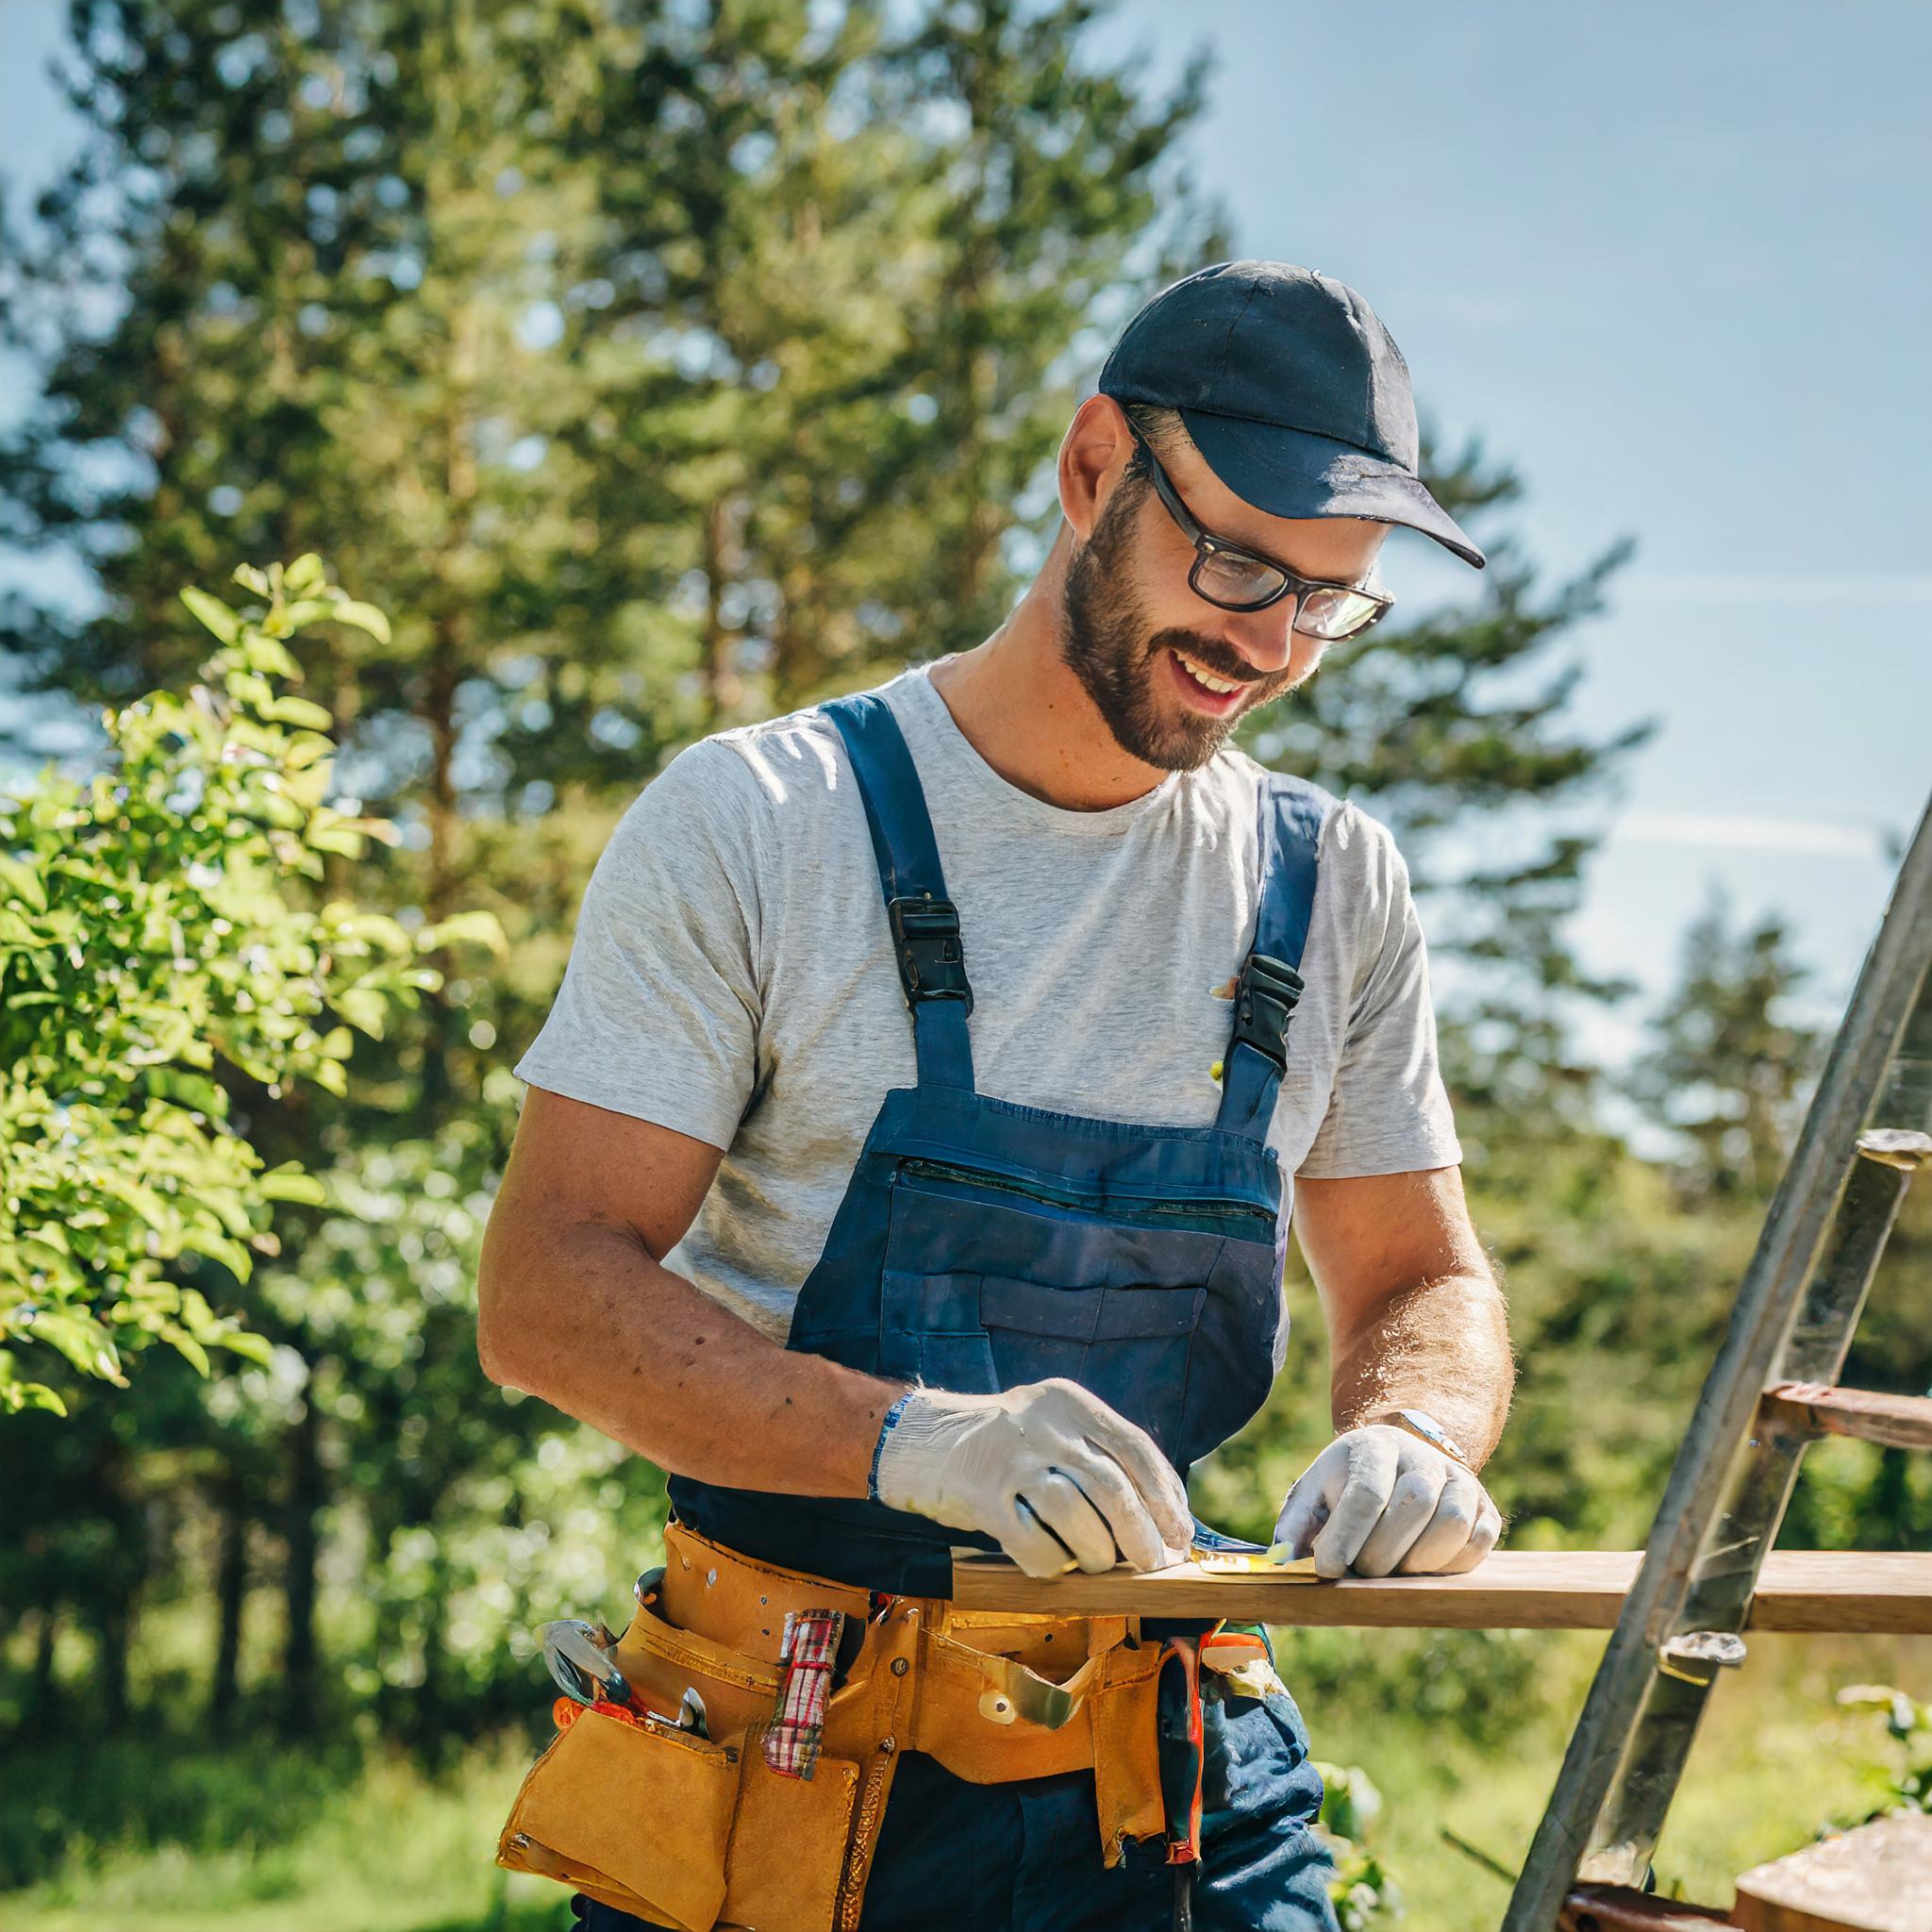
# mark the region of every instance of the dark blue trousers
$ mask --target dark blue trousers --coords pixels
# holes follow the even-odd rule
[[[860,1932],[1165,1932],[1174,1924],[1175,1877],[1158,1840],[1128,1844],[1121,1866],[1103,1867],[1091,1773],[982,1786],[958,1779],[929,1757],[908,1752],[897,1770],[865,1897]],[[1327,1888],[1334,1863],[1310,1831],[1324,1794],[1299,1708],[1286,1692],[1263,1700],[1218,1694],[1224,1688],[1204,1673],[1205,1768],[1202,1862],[1193,1883],[1192,1922],[1198,1932],[1339,1932]],[[575,1894],[571,1902],[585,1932],[629,1932],[651,1924]]]

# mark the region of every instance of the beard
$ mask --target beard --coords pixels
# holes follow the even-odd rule
[[[1241,718],[1289,689],[1293,680],[1288,670],[1257,679],[1247,666],[1229,664],[1226,647],[1177,627],[1152,631],[1126,566],[1132,513],[1147,485],[1116,489],[1089,540],[1071,559],[1063,579],[1061,653],[1123,750],[1157,769],[1187,772],[1203,767],[1224,747]],[[1253,688],[1248,700],[1224,719],[1197,713],[1165,691],[1169,677],[1160,660],[1169,649],[1182,651],[1214,675],[1232,678]]]

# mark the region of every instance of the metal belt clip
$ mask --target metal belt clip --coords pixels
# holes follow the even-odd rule
[[[1286,1038],[1290,1023],[1304,990],[1304,980],[1292,967],[1265,954],[1250,953],[1237,979],[1233,1042],[1246,1042],[1285,1071],[1287,1058]]]
[[[1746,1648],[1742,1639],[1734,1633],[1712,1631],[1693,1631],[1677,1634],[1660,1645],[1657,1668],[1661,1673],[1700,1687],[1708,1687],[1722,1668],[1737,1668],[1745,1660]]]
[[[923,999],[952,998],[964,1000],[969,1015],[973,1008],[973,996],[964,967],[960,924],[957,908],[952,901],[924,894],[918,897],[898,897],[889,902],[888,910],[896,957],[908,1005]]]
[[[822,1744],[831,1678],[844,1623],[844,1611],[833,1609],[786,1611],[778,1662],[783,1666],[774,1717],[761,1744],[766,1763],[776,1775],[810,1780]]]

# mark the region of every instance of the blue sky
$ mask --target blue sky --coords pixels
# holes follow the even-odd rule
[[[1591,965],[1660,987],[1710,880],[1724,883],[1740,912],[1777,907],[1793,922],[1826,1009],[1847,990],[1890,880],[1886,839],[1907,834],[1932,780],[1932,559],[1921,456],[1932,440],[1932,251],[1927,245],[1932,8],[1920,0],[1577,7],[1499,0],[1461,8],[1416,0],[1124,1],[1100,41],[1110,53],[1144,47],[1160,74],[1205,42],[1218,57],[1208,109],[1191,144],[1196,176],[1228,206],[1240,251],[1318,266],[1367,293],[1404,347],[1426,414],[1452,441],[1475,431],[1529,486],[1515,525],[1531,556],[1560,572],[1626,533],[1640,544],[1605,617],[1582,631],[1581,720],[1600,732],[1649,716],[1660,729],[1630,764],[1574,936]],[[55,0],[0,0],[0,167],[18,190],[40,176],[63,133],[60,105],[41,73],[66,9]],[[1424,543],[1396,541],[1387,566],[1407,602],[1451,582]],[[1632,1020],[1595,1024],[1598,1050],[1617,1058]]]
[[[1582,633],[1581,718],[1599,730],[1655,717],[1658,734],[1633,760],[1575,936],[1591,963],[1654,986],[1670,974],[1681,930],[1717,879],[1743,911],[1777,907],[1793,922],[1827,1008],[1847,991],[1890,882],[1886,837],[1908,835],[1932,783],[1932,560],[1923,455],[1932,439],[1932,250],[1930,246],[1932,7],[1916,0],[1592,7],[1215,0],[1193,8],[1124,0],[1109,44],[1148,47],[1162,73],[1204,41],[1217,57],[1208,109],[1192,143],[1197,178],[1225,200],[1241,252],[1314,265],[1367,293],[1406,351],[1424,409],[1452,441],[1473,431],[1523,472],[1529,496],[1515,523],[1532,558],[1564,570],[1627,532],[1640,546],[1604,617]],[[1420,539],[1388,558],[1398,589],[1443,580]],[[1596,1028],[1607,1051],[1624,1029]]]

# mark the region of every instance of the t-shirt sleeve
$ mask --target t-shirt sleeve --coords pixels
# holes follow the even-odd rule
[[[755,782],[736,751],[712,740],[682,750],[630,805],[609,837],[586,888],[563,982],[541,1030],[512,1070],[516,1077],[561,1095],[637,1117],[727,1149],[755,1090],[761,1012]]]
[[[1324,866],[1337,869],[1329,933],[1356,964],[1341,1051],[1324,1120],[1298,1173],[1315,1178],[1344,1178],[1437,1169],[1460,1163],[1461,1153],[1440,1069],[1426,950],[1405,864],[1388,829],[1346,804],[1333,813],[1324,842]]]

